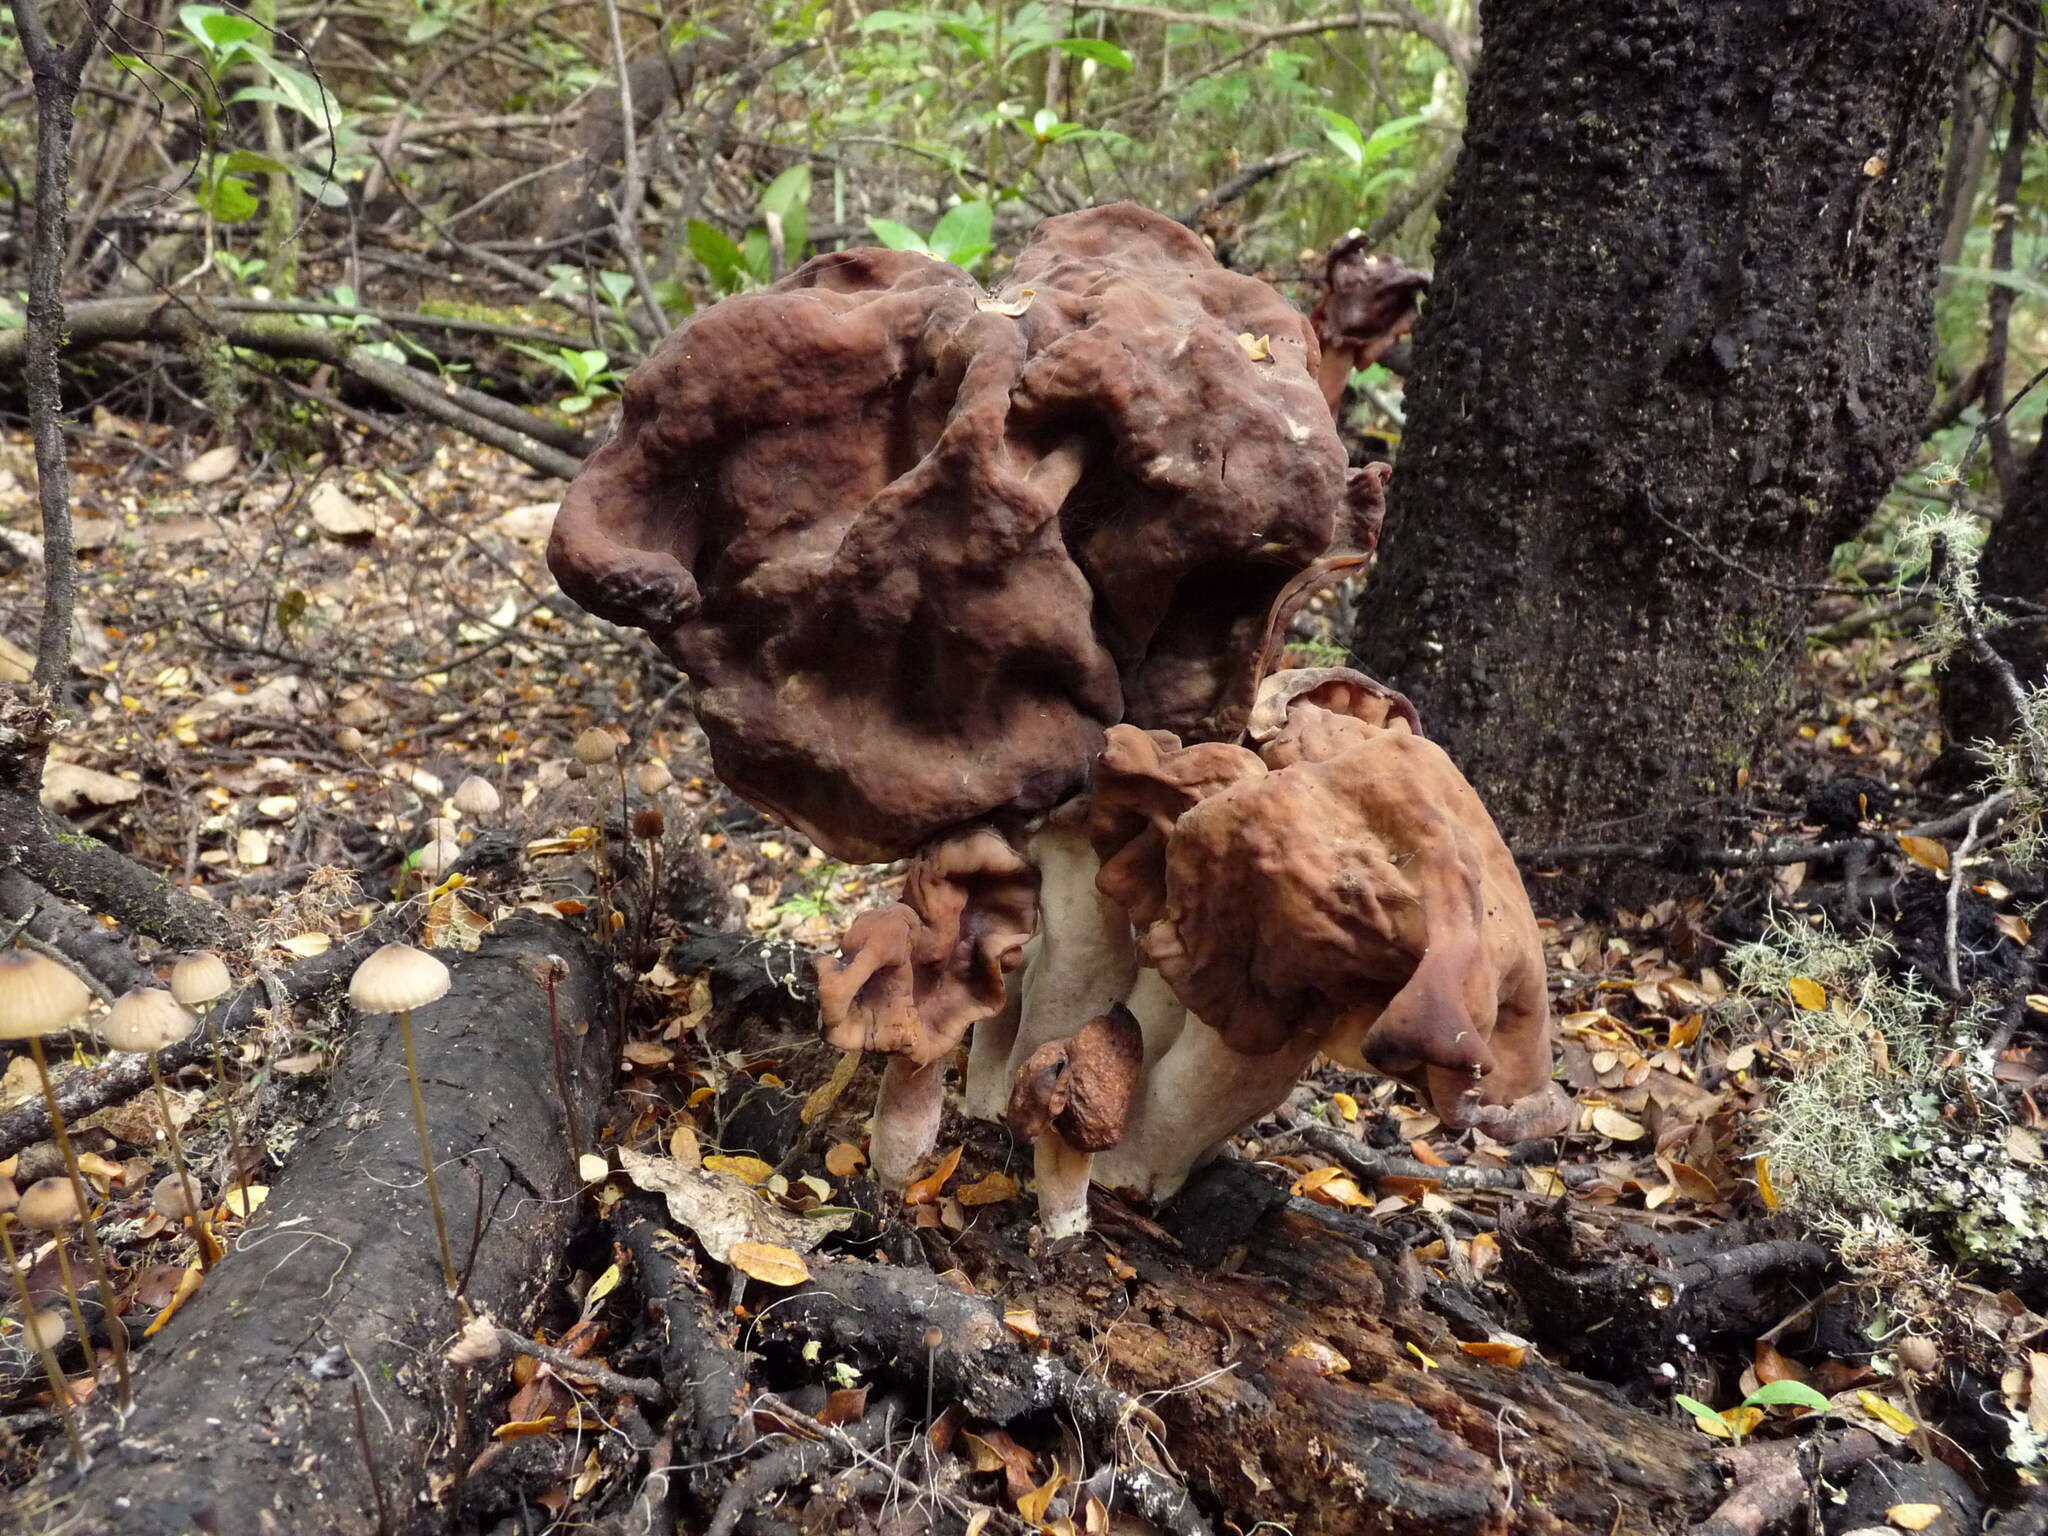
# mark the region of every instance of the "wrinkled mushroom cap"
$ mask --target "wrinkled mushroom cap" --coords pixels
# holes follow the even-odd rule
[[[1325,259],[1324,290],[1310,317],[1325,350],[1342,348],[1354,354],[1353,367],[1364,368],[1384,356],[1414,325],[1420,295],[1429,288],[1432,274],[1410,267],[1398,257],[1371,254],[1365,236],[1354,234],[1335,242]]]
[[[923,851],[906,876],[902,902],[858,916],[845,932],[839,957],[821,957],[815,966],[825,1038],[839,1049],[884,1052],[921,1066],[939,1059],[959,1045],[970,1025],[1002,1008],[1007,974],[1018,966],[1037,925],[1038,872],[1003,836],[986,827],[969,829]]]
[[[0,1038],[19,1039],[50,1034],[67,1028],[83,1015],[92,1000],[89,990],[67,967],[23,949],[0,952]]]
[[[451,982],[448,968],[435,956],[410,945],[395,943],[383,946],[363,961],[350,980],[350,1002],[360,1013],[375,1014],[409,1011],[430,1004],[445,995]]]
[[[581,731],[573,745],[573,753],[578,762],[589,768],[614,761],[618,748],[617,739],[609,732],[600,727],[593,726]]]
[[[1012,1132],[1023,1141],[1034,1141],[1050,1128],[1076,1151],[1095,1153],[1115,1147],[1122,1137],[1144,1068],[1144,1041],[1138,1020],[1119,1002],[1070,1036],[1047,1042],[1032,1053],[1018,1069],[1005,1115]]]
[[[635,782],[640,793],[649,796],[656,795],[673,783],[673,776],[664,762],[650,761],[642,764],[636,769]]]
[[[490,782],[478,776],[472,775],[464,779],[457,787],[452,798],[455,805],[465,816],[482,817],[496,813],[501,807],[501,795]]]
[[[39,1179],[22,1192],[15,1216],[23,1226],[33,1230],[54,1233],[79,1222],[84,1214],[77,1202],[76,1192],[68,1178],[59,1176]]]
[[[177,1001],[187,1007],[195,1007],[218,1000],[232,989],[232,981],[227,967],[221,956],[211,951],[197,951],[182,956],[173,967],[170,979],[170,990]]]
[[[679,327],[628,381],[619,435],[591,456],[563,499],[548,562],[569,596],[608,619],[645,628],[690,677],[721,780],[840,859],[899,858],[954,828],[1004,810],[1045,812],[1079,789],[1103,729],[1123,719],[1202,740],[1234,739],[1250,706],[1267,611],[1289,579],[1334,548],[1366,548],[1341,445],[1313,375],[1318,344],[1304,319],[1266,283],[1224,270],[1186,228],[1129,203],[1050,218],[1038,228],[994,302],[961,269],[914,253],[858,249],[818,257],[770,289],[709,305]]]
[[[1166,909],[1165,864],[1167,839],[1181,816],[1205,799],[1234,784],[1263,777],[1268,769],[1255,753],[1230,743],[1204,743],[1185,748],[1170,732],[1143,732],[1126,724],[1111,727],[1092,766],[1086,806],[1088,836],[1101,863],[1097,878],[1097,890],[1126,910],[1134,927],[1141,932],[1164,915]]]
[[[197,1027],[198,1019],[179,1002],[170,990],[155,987],[133,989],[118,999],[98,1027],[103,1038],[113,1050],[134,1053],[152,1053],[188,1038]]]

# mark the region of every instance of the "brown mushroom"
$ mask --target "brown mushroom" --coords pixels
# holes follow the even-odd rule
[[[1006,976],[1018,966],[1037,921],[1038,874],[998,832],[981,826],[928,847],[910,867],[899,903],[856,917],[842,941],[840,956],[817,961],[820,1010],[827,1040],[841,1049],[887,1054],[870,1150],[871,1167],[886,1188],[901,1190],[936,1140],[943,1098],[944,1060],[960,1043],[970,1026],[1004,1007]]]
[[[1075,1235],[1088,1229],[1087,1195],[1094,1156],[1114,1148],[1121,1140],[1144,1066],[1145,1046],[1139,1020],[1119,1002],[1067,1037],[1042,1044],[1020,1066],[1005,1115],[1013,1134],[1033,1146],[1041,1232],[1051,1240]]]
[[[585,463],[555,521],[548,559],[566,593],[604,617],[645,628],[690,677],[721,779],[840,859],[898,858],[953,829],[999,812],[1037,816],[1078,791],[1104,727],[1126,720],[1196,739],[1232,739],[1243,727],[1268,605],[1292,576],[1334,548],[1360,548],[1343,451],[1310,371],[1316,343],[1306,321],[1267,284],[1222,269],[1193,234],[1160,215],[1123,203],[1054,218],[1039,226],[993,303],[964,271],[913,253],[855,249],[817,258],[772,288],[707,307],[677,329],[628,383],[620,433]]]
[[[1420,294],[1430,286],[1431,274],[1411,268],[1396,257],[1369,254],[1365,237],[1355,232],[1338,241],[1326,256],[1323,291],[1310,316],[1322,350],[1317,380],[1332,411],[1338,411],[1351,373],[1379,361],[1414,326]]]
[[[172,992],[161,988],[136,988],[118,998],[100,1025],[100,1032],[112,1050],[145,1055],[172,1159],[175,1179],[182,1181],[191,1195],[189,1203],[196,1209],[197,1197],[169,1093],[161,1072],[158,1052],[189,1037],[198,1027],[198,1019],[181,1004]],[[202,1268],[209,1269],[219,1254],[212,1234],[200,1225],[196,1226]]]

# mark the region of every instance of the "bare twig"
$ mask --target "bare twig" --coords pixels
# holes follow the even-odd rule
[[[588,1381],[605,1391],[622,1396],[629,1396],[657,1405],[667,1402],[667,1393],[659,1382],[649,1378],[626,1376],[498,1326],[495,1330],[500,1345],[511,1352],[531,1358],[548,1366],[558,1374]]]

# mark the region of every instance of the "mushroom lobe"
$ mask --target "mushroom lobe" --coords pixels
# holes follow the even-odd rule
[[[1020,1066],[1005,1117],[1014,1135],[1033,1142],[1050,1128],[1076,1150],[1092,1153],[1112,1149],[1122,1138],[1143,1070],[1144,1044],[1138,1019],[1119,1002],[1072,1034],[1041,1046]]]

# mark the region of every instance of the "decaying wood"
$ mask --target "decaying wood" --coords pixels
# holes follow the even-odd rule
[[[440,1358],[455,1329],[454,1304],[445,1297],[424,1193],[395,1019],[363,1019],[332,1080],[329,1114],[291,1157],[266,1203],[200,1289],[140,1357],[137,1411],[119,1430],[102,1420],[92,1441],[96,1462],[82,1485],[45,1484],[77,1529],[122,1536],[185,1530],[359,1533],[379,1529],[378,1493],[399,1530],[422,1529],[426,1510],[474,1454],[460,1397],[478,1390]],[[579,1112],[590,1121],[609,1082],[617,1045],[594,951],[563,924],[523,914],[501,923],[476,954],[456,961],[451,992],[412,1019],[448,1218],[460,1260],[482,1220],[466,1275],[468,1302],[523,1332],[549,1286],[578,1217],[577,1181],[553,1074],[541,966],[552,953],[566,959],[569,976],[557,986]]]

